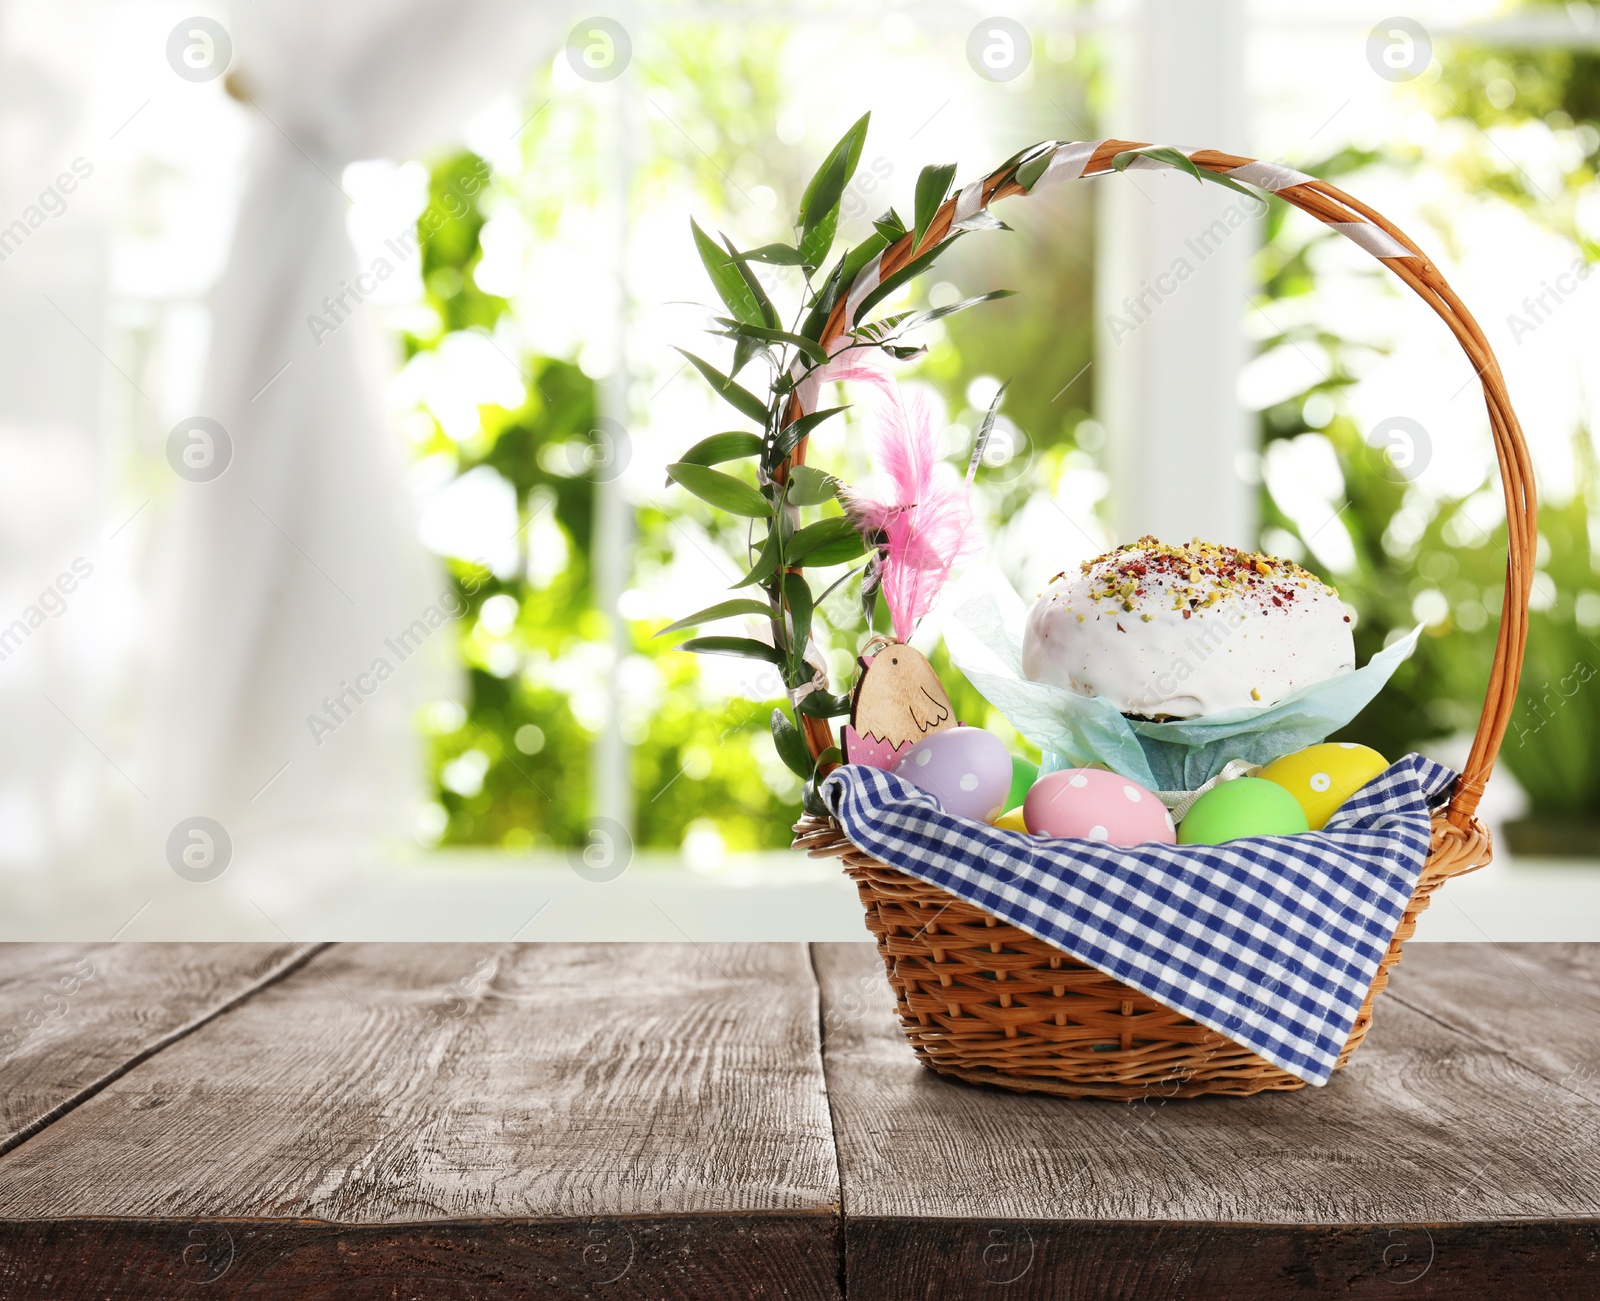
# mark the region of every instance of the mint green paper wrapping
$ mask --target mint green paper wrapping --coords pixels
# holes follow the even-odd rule
[[[1232,759],[1258,765],[1322,741],[1350,721],[1374,698],[1415,647],[1421,626],[1373,657],[1364,668],[1304,688],[1266,709],[1241,708],[1177,722],[1130,721],[1109,701],[1022,678],[1022,634],[1027,608],[1003,577],[991,570],[966,583],[943,632],[953,660],[974,686],[1021,733],[1044,751],[1043,772],[1098,762],[1154,791],[1191,791],[1212,778]]]

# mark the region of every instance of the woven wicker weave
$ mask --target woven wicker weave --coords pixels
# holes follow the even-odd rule
[[[832,820],[807,816],[796,827],[795,847],[815,856],[837,857],[857,885],[895,996],[902,1026],[922,1064],[942,1074],[1019,1091],[1117,1098],[1239,1095],[1304,1087],[1302,1082],[1254,1053],[965,901],[886,866],[852,846]],[[1489,836],[1474,815],[1514,706],[1527,631],[1527,610],[1533,572],[1536,505],[1528,453],[1496,359],[1476,322],[1435,267],[1406,236],[1372,210],[1329,184],[1239,156],[1204,150],[1188,154],[1197,166],[1219,174],[1233,173],[1264,187],[1371,250],[1446,321],[1482,382],[1506,498],[1508,523],[1507,581],[1486,701],[1470,753],[1447,806],[1435,815],[1430,853],[1417,887],[1338,1062],[1341,1068],[1365,1037],[1374,1004],[1434,890],[1450,878],[1483,866],[1491,857]],[[957,205],[1029,193],[1007,166],[944,205],[917,246],[909,235],[884,251],[871,273],[884,278],[948,234]],[[1109,173],[1116,154],[1146,145],[1115,140],[1081,148],[1073,176]],[[805,718],[807,743],[815,757],[834,743],[826,720]],[[822,338],[825,345],[848,330],[848,295],[841,295]],[[786,419],[802,414],[800,394],[795,394]],[[791,463],[804,462],[803,441]]]

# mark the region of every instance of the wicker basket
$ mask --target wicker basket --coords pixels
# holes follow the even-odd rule
[[[939,889],[892,869],[851,845],[831,819],[807,816],[796,827],[795,846],[814,856],[838,857],[856,884],[894,992],[902,1027],[922,1064],[941,1074],[1018,1091],[1117,1098],[1235,1095],[1302,1088],[1303,1082],[1250,1051],[1023,931]],[[1507,582],[1486,701],[1470,753],[1447,806],[1434,815],[1430,853],[1413,896],[1338,1061],[1343,1066],[1368,1032],[1375,1000],[1434,891],[1447,880],[1488,863],[1490,838],[1474,815],[1513,708],[1524,650],[1535,544],[1535,503],[1531,463],[1496,360],[1479,326],[1431,262],[1385,218],[1326,182],[1239,156],[1204,149],[1187,155],[1202,170],[1247,179],[1342,232],[1381,260],[1439,314],[1461,344],[1483,385],[1509,515]],[[846,332],[862,286],[887,276],[945,237],[955,223],[1002,197],[1028,193],[1014,161],[945,202],[917,247],[908,234],[862,271],[854,294],[841,295],[822,338],[825,345]],[[1116,154],[1148,146],[1112,140],[1090,145],[1047,145],[1028,152],[1071,178],[1111,173]],[[806,718],[806,737],[814,757],[834,743],[826,720]],[[786,418],[797,419],[809,395],[796,392]],[[794,452],[793,464],[804,462],[804,442]]]

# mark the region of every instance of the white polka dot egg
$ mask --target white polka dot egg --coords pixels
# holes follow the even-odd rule
[[[1068,769],[1042,776],[1029,791],[1023,804],[1024,820],[1030,832],[1053,837],[1094,840],[1122,846],[1153,842],[1175,844],[1175,828],[1167,808],[1155,794],[1139,784],[1114,773],[1098,769]]]
[[[1012,761],[1006,746],[992,734],[978,728],[960,726],[936,732],[911,745],[895,766],[894,773],[933,795],[947,813],[986,823],[1002,812],[1012,779]]]

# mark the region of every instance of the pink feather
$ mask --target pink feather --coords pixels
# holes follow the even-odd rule
[[[867,384],[873,395],[867,406],[870,445],[876,467],[887,482],[887,496],[875,497],[851,488],[840,493],[849,518],[866,534],[882,533],[886,541],[881,567],[881,588],[897,641],[909,641],[917,621],[931,609],[954,564],[975,550],[978,542],[967,482],[938,458],[934,406],[928,390],[920,386],[905,395],[874,351],[852,349],[835,357],[822,373],[824,379]]]

